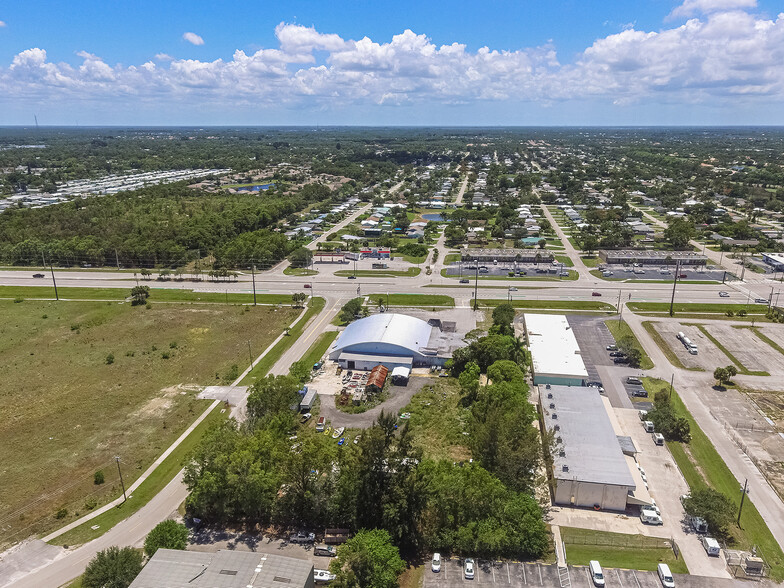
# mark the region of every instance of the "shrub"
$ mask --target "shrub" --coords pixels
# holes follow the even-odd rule
[[[25,300],[24,299],[20,297],[16,297],[14,300],[14,303],[21,303]]]
[[[143,557],[140,551],[130,547],[121,548],[114,546],[102,551],[98,552],[88,565],[83,576],[82,585],[86,588],[127,588],[141,571]]]
[[[110,365],[114,363],[115,358],[113,354],[111,353],[110,353],[106,356],[105,363],[108,365]]]
[[[60,508],[55,514],[55,518],[59,520],[65,518],[68,514],[68,510],[65,508]]]
[[[105,478],[104,474],[102,470],[99,470],[94,473],[94,484],[96,485],[100,485],[104,483],[105,482]]]
[[[173,520],[165,520],[154,527],[147,536],[144,543],[144,549],[145,553],[148,557],[152,557],[159,548],[183,550],[187,547],[188,531],[186,526]]]

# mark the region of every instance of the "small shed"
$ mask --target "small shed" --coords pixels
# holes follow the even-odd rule
[[[377,365],[371,370],[366,387],[366,390],[370,393],[375,392],[379,392],[383,389],[389,370],[384,365]]]
[[[395,385],[406,386],[409,380],[411,370],[408,367],[398,366],[393,369],[391,374],[392,382]]]
[[[300,412],[307,412],[311,410],[317,396],[317,391],[312,388],[308,389],[300,403]]]

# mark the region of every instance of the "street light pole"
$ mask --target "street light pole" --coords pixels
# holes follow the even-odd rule
[[[255,307],[257,304],[256,290],[255,275],[255,264],[251,264],[252,275],[253,291],[253,303]]]
[[[742,489],[742,493],[737,520],[737,524],[740,529],[740,523],[741,517],[745,496],[748,492],[747,483],[748,485],[748,481],[746,478],[744,485]]]
[[[477,264],[475,267],[475,283],[474,302],[473,309],[475,312],[478,308],[478,298],[477,300],[478,292],[478,262],[477,260]]]
[[[122,488],[124,500],[124,502],[127,501],[126,491],[125,488],[120,467],[120,460],[119,456],[115,456],[115,460],[117,465],[118,472]]]
[[[669,315],[672,317],[674,314],[673,306],[674,308],[674,300],[679,271],[680,264],[679,260],[676,264],[676,270],[674,276],[673,287],[670,307],[669,311]]]

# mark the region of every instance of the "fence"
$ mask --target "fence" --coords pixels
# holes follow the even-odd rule
[[[562,527],[561,529],[562,539],[566,546],[570,544],[575,545],[587,545],[609,547],[620,547],[634,549],[666,548],[678,553],[678,548],[673,539],[660,538],[641,535],[630,535],[618,533],[606,534],[599,534],[591,532],[581,533],[580,531],[568,530]]]

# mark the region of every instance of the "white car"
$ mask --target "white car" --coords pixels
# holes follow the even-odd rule
[[[440,572],[441,568],[441,557],[439,553],[434,553],[432,558],[431,567],[432,572],[436,573]]]
[[[730,296],[728,292],[724,291],[720,291],[719,294],[719,296],[723,298],[728,297]]]
[[[657,514],[655,510],[648,508],[642,508],[640,512],[640,518],[641,522],[645,524],[656,525],[663,525],[663,521],[661,516]]]
[[[474,562],[473,558],[466,558],[464,564],[464,575],[466,579],[474,579],[475,572],[474,567]]]

